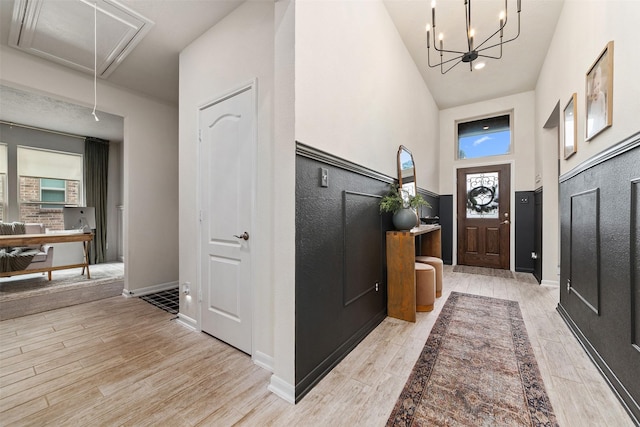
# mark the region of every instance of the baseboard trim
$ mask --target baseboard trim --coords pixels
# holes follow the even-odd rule
[[[559,281],[547,280],[542,280],[540,284],[543,285],[549,286],[558,287],[560,286]]]
[[[146,295],[175,288],[177,288],[179,283],[178,281],[172,281],[174,282],[169,282],[150,286],[138,289],[133,290],[123,289],[123,296],[128,297],[137,297]]]
[[[570,316],[570,315],[559,302],[556,309],[572,333],[576,338],[587,355],[605,380],[632,420],[636,425],[640,425],[640,406],[629,393],[626,388],[619,380],[617,376],[603,359]]]
[[[253,362],[258,366],[269,371],[269,372],[273,372],[273,357],[270,356],[264,353],[259,351],[255,351],[252,357]]]
[[[272,392],[279,397],[291,404],[295,404],[295,386],[281,379],[274,374],[271,377],[269,387],[268,385],[268,390]]]
[[[197,326],[197,322],[193,319],[181,313],[178,313],[178,317],[177,322],[178,323],[187,328],[194,331],[198,332],[199,330]]]

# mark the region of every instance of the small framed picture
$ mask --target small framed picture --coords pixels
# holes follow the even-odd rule
[[[612,125],[613,95],[613,54],[614,42],[610,41],[587,72],[586,77],[586,126],[585,139],[588,141],[604,130]]]
[[[577,152],[577,99],[577,94],[574,93],[565,107],[563,111],[564,139],[563,137],[564,155],[564,159],[567,159]]]

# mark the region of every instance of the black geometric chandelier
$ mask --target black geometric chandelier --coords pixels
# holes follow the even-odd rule
[[[518,27],[517,34],[512,38],[507,40],[503,40],[503,36],[504,30],[507,24],[507,0],[505,0],[505,5],[504,9],[499,16],[499,25],[496,31],[479,44],[474,44],[474,39],[475,31],[472,25],[471,16],[471,0],[464,0],[465,13],[466,35],[467,44],[466,51],[445,50],[443,40],[444,36],[442,32],[439,35],[439,48],[436,44],[435,31],[436,26],[435,11],[436,1],[432,0],[431,7],[431,24],[427,24],[426,28],[427,32],[427,44],[428,64],[430,68],[440,67],[441,74],[445,74],[461,62],[469,63],[470,71],[473,71],[473,62],[478,58],[502,59],[502,45],[518,38],[520,34],[520,22],[521,0],[517,0]],[[433,36],[434,44],[433,49],[440,53],[440,62],[432,65],[430,59],[430,44],[431,36]],[[482,52],[499,46],[499,56],[493,56],[480,53]],[[499,34],[499,42],[494,37]]]

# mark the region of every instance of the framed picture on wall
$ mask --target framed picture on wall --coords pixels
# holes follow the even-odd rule
[[[613,91],[613,52],[614,42],[610,41],[587,72],[586,77],[586,129],[585,136],[587,141],[591,139],[607,128],[612,125],[612,113],[613,105],[612,101]]]
[[[577,100],[577,94],[574,93],[565,107],[563,111],[563,115],[564,135],[563,139],[564,155],[564,159],[567,159],[577,152],[577,106],[576,108]]]

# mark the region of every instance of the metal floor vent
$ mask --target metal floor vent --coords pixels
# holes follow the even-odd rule
[[[146,295],[139,297],[143,300],[155,306],[172,314],[178,314],[179,310],[179,291],[177,287],[174,289],[168,290]]]

